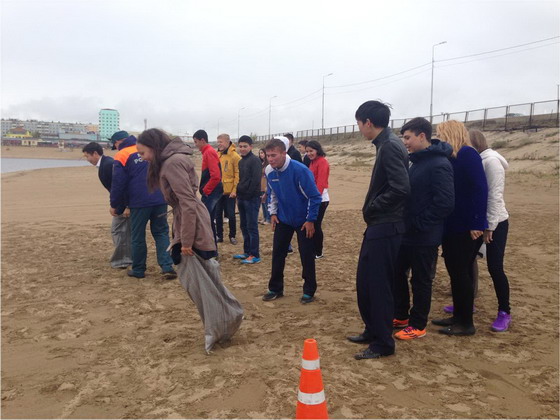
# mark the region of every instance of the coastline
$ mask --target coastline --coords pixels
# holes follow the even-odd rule
[[[50,147],[37,147],[15,146],[2,146],[1,148],[0,157],[5,158],[51,159],[70,160],[84,160],[81,148],[72,148],[61,149]],[[104,153],[109,156],[114,156],[115,151],[104,149]]]

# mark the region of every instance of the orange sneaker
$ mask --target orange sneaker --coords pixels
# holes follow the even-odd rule
[[[426,330],[420,330],[415,328],[411,326],[408,326],[402,330],[395,333],[394,337],[401,340],[409,340],[424,337],[426,334]]]
[[[393,328],[404,328],[408,326],[408,319],[403,320],[393,319]]]

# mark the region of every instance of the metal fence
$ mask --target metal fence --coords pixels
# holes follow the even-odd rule
[[[469,128],[475,128],[488,131],[528,130],[532,129],[560,127],[560,100],[550,100],[523,104],[519,104],[457,112],[434,115],[431,120],[433,125],[450,120],[457,120],[462,122]],[[321,129],[300,130],[295,133],[295,137],[308,140],[321,138],[334,139],[347,139],[359,135],[358,125],[348,125]],[[396,130],[400,128],[412,118],[390,120],[390,127]],[[257,136],[256,141],[267,141],[270,136]],[[284,132],[271,135],[271,137],[284,134]],[[430,120],[429,116],[423,117]]]

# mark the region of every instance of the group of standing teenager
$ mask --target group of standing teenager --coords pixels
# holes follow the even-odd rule
[[[350,342],[369,344],[368,348],[355,355],[355,359],[369,359],[392,355],[395,351],[395,339],[409,340],[425,337],[431,303],[432,287],[440,244],[450,280],[453,300],[451,317],[431,320],[433,324],[443,327],[438,332],[451,336],[476,334],[473,318],[474,298],[474,266],[480,246],[486,242],[489,268],[498,299],[498,313],[490,328],[496,332],[506,331],[510,326],[509,285],[503,266],[508,227],[508,216],[503,199],[506,162],[502,156],[489,148],[483,134],[475,129],[469,133],[463,124],[457,121],[447,121],[437,125],[437,138],[432,139],[432,124],[424,118],[413,118],[401,128],[402,141],[388,127],[390,109],[379,101],[368,101],[358,108],[356,117],[361,133],[375,145],[377,154],[370,185],[362,212],[367,226],[359,257],[357,276],[358,305],[364,324],[363,333],[346,337]],[[412,291],[412,305],[410,297],[409,280]]]

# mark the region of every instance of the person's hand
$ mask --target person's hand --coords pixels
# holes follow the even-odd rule
[[[277,223],[279,223],[279,219],[278,219],[277,215],[271,215],[271,217],[270,219],[272,231],[274,232],[275,228]]]
[[[493,231],[491,230],[485,230],[483,236],[484,243],[489,244],[493,239]]]
[[[114,217],[118,216],[116,209],[111,207],[110,210],[110,214]]]
[[[128,218],[130,215],[130,210],[129,208],[125,208],[125,209],[122,214],[122,216],[125,216],[123,217]]]
[[[470,231],[470,235],[473,241],[477,239],[481,236],[482,236],[484,232],[479,230],[472,230]]]
[[[229,196],[229,198],[233,198],[232,199],[236,198],[236,192],[231,192]]]
[[[182,255],[193,256],[194,254],[192,247],[181,247],[181,253]]]
[[[301,229],[306,231],[306,236],[307,238],[311,238],[314,236],[315,230],[314,226],[314,222],[311,222],[309,221],[304,223]]]

